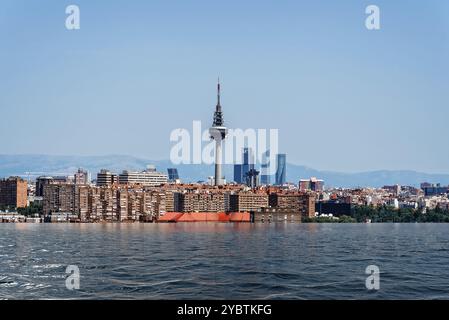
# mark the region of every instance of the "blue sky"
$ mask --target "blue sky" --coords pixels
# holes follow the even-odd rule
[[[353,172],[380,169],[411,169],[432,173],[449,171],[449,2],[440,0],[420,1],[200,1],[45,1],[0,0],[0,154],[35,153],[65,155],[92,155],[125,154],[153,159],[168,159],[170,147],[169,135],[173,128],[192,128],[192,120],[201,120],[206,125],[210,124],[215,103],[216,76],[222,78],[222,101],[226,124],[235,128],[279,128],[281,151],[287,153],[289,162],[321,169]],[[81,29],[73,32],[65,29],[65,7],[76,3],[81,9]],[[365,28],[365,6],[377,4],[381,11],[381,31],[370,31]]]

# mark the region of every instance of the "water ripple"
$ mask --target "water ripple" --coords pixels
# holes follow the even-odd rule
[[[0,224],[1,242],[8,245],[0,245],[0,299],[340,299],[449,299],[449,273],[446,268],[449,263],[449,224],[350,224],[285,224],[281,225],[219,224],[144,224],[110,225],[44,224],[32,226],[23,225],[20,229],[12,224]],[[366,267],[372,264],[380,267],[381,290],[375,292],[365,289]],[[81,274],[79,290],[67,290],[66,285],[68,275],[65,271],[68,265],[78,265]]]

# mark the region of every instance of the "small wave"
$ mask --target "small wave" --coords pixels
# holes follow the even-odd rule
[[[261,299],[263,300],[270,300],[280,298],[285,298],[287,296],[291,296],[292,293],[284,292],[286,293],[281,293],[271,294],[266,296]]]
[[[13,280],[9,281],[0,281],[0,287],[3,288],[15,287],[19,284],[15,281],[11,281]]]
[[[171,283],[184,282],[193,281],[193,279],[175,279],[163,281],[161,281],[153,283],[144,282],[140,281],[136,281],[122,280],[115,279],[110,282],[124,286],[134,286],[151,287],[163,285]]]
[[[45,264],[43,265],[33,265],[32,268],[39,269],[37,268],[50,269],[59,268],[63,266],[62,264]]]
[[[169,280],[157,282],[156,283],[146,284],[149,286],[158,286],[171,283],[183,282],[187,282],[195,280],[193,279],[172,279],[174,280]]]

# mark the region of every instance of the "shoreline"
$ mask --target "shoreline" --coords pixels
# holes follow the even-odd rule
[[[120,221],[108,222],[104,221],[98,222],[72,222],[69,221],[65,222],[0,222],[0,225],[21,224],[25,224],[32,225],[36,224],[57,225],[81,225],[88,224],[95,225],[102,224],[100,225],[112,224],[123,224],[127,225],[134,224],[163,224],[161,225],[170,224],[241,224],[258,225],[285,224],[292,225],[325,224],[344,224],[348,225],[350,224],[359,225],[382,224],[449,224],[447,221],[435,222],[434,221],[420,222],[416,221],[410,222],[399,221],[395,222],[390,221],[386,222],[346,222],[336,221],[332,222],[328,221],[317,222],[319,221],[297,222],[282,221],[266,222],[233,222],[211,221],[193,221],[171,222],[142,222],[138,221],[132,222],[133,221],[125,222],[127,221],[119,222]]]

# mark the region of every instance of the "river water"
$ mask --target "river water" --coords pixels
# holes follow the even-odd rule
[[[0,298],[7,299],[449,299],[449,224],[252,224],[204,223],[136,224],[0,224]],[[370,265],[379,267],[379,290],[368,290],[365,285],[367,275],[364,270]],[[65,270],[69,264],[77,266],[80,273],[79,290],[69,290],[66,285],[68,275]]]

